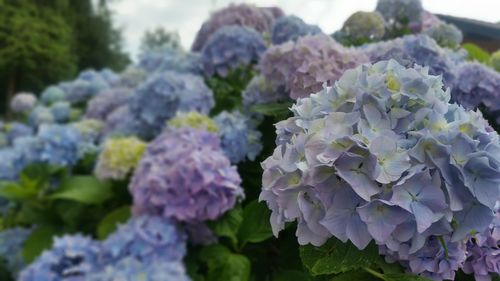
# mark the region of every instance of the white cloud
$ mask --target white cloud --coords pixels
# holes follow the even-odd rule
[[[330,33],[340,28],[345,20],[354,12],[360,10],[370,11],[376,7],[376,0],[254,0],[248,1],[238,0],[234,1],[226,0],[189,0],[185,1],[175,0],[121,0],[110,3],[113,11],[116,24],[123,29],[125,44],[125,49],[135,57],[138,51],[141,37],[145,30],[161,26],[168,30],[175,30],[179,32],[184,47],[188,49],[194,39],[196,33],[204,20],[208,18],[211,11],[225,6],[232,2],[237,3],[246,2],[255,4],[259,6],[279,6],[288,14],[294,14],[302,18],[307,22],[319,25],[325,32]],[[496,0],[422,0],[425,8],[431,12],[478,19],[488,21],[499,21],[500,1]]]

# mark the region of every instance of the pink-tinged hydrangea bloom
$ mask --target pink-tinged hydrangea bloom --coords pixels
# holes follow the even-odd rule
[[[318,34],[301,37],[295,42],[289,42],[279,45],[273,46],[264,53],[260,63],[260,68],[263,74],[269,82],[276,85],[284,84],[290,92],[290,96],[294,99],[305,97],[322,89],[324,83],[330,86],[348,69],[368,61],[368,59],[362,52],[352,49],[344,47],[328,36],[324,34]]]
[[[37,101],[37,99],[35,95],[31,93],[17,93],[12,99],[10,103],[10,108],[13,112],[18,113],[27,113],[31,111],[35,106]]]
[[[222,27],[231,25],[244,26],[255,29],[257,32],[264,33],[269,33],[274,19],[283,15],[284,13],[278,8],[259,8],[253,5],[245,4],[240,4],[238,5],[231,5],[218,11],[214,12],[206,22],[205,21],[197,34],[191,49],[194,51],[201,51],[205,44],[212,34],[213,34]]]
[[[197,222],[216,219],[233,207],[238,199],[243,197],[243,191],[240,186],[241,180],[235,166],[231,166],[230,162],[221,149],[218,137],[214,134],[190,128],[168,130],[159,136],[150,143],[138,167],[135,171],[132,181],[129,187],[134,199],[134,213],[139,214],[145,213],[157,214],[183,222]]]
[[[284,228],[286,222],[296,221],[298,243],[321,245],[332,235],[344,242],[350,241],[362,250],[372,241],[381,246],[382,253],[392,257],[413,272],[436,280],[451,279],[465,261],[465,245],[471,233],[485,231],[492,221],[496,203],[500,196],[500,143],[498,134],[494,132],[479,112],[469,111],[455,104],[450,104],[450,90],[443,90],[442,77],[429,75],[429,69],[418,66],[407,68],[393,60],[379,62],[373,65],[367,64],[346,71],[333,87],[328,87],[320,92],[298,100],[291,108],[294,116],[277,124],[277,146],[273,154],[263,162],[263,188],[259,199],[265,201],[272,212],[270,220],[275,235]]]

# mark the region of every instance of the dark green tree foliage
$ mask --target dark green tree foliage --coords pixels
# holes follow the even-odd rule
[[[72,50],[72,40],[71,29],[66,23],[64,18],[58,11],[38,6],[31,1],[26,0],[6,1],[0,0],[0,83],[3,94],[3,104],[5,105],[12,95],[19,90],[26,90],[31,91],[40,89],[45,85],[73,76],[76,69],[76,57]]]
[[[144,34],[141,40],[141,53],[143,53],[160,49],[167,47],[178,49],[181,49],[180,37],[177,32],[173,32],[167,31],[162,27],[158,27],[153,30],[147,30]]]

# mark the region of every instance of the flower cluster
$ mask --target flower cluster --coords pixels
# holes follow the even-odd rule
[[[323,84],[332,85],[334,81],[338,79],[345,70],[356,66],[368,60],[362,52],[344,47],[325,34],[318,34],[316,35],[310,35],[299,38],[296,42],[289,42],[269,48],[264,54],[260,63],[260,69],[268,81],[274,85],[285,85],[286,89],[290,91],[290,96],[294,99],[302,97],[306,97],[312,93],[319,91],[323,86]]]
[[[202,50],[202,59],[203,69],[206,76],[211,76],[216,74],[222,77],[226,77],[228,72],[241,66],[249,65],[258,61],[261,55],[266,50],[266,45],[261,34],[250,28],[238,26],[225,26],[216,31],[208,40]]]
[[[435,40],[440,46],[454,49],[458,47],[461,43],[463,39],[462,33],[455,25],[449,24],[443,22],[439,24],[433,26],[426,30],[425,33]]]
[[[103,79],[87,80],[81,79],[77,79],[73,81],[60,83],[59,86],[65,93],[65,100],[73,104],[77,104],[85,102],[91,98],[95,96],[102,91],[109,88],[109,84]]]
[[[457,80],[452,92],[452,99],[462,105],[469,109],[484,107],[496,122],[500,124],[500,104],[498,101],[500,94],[498,90],[500,87],[500,73],[497,72],[479,63],[463,63],[457,70]]]
[[[147,73],[142,68],[133,66],[130,66],[122,72],[118,83],[119,86],[127,88],[134,89],[137,87],[146,80],[147,76]]]
[[[270,103],[284,101],[288,100],[289,98],[288,94],[283,85],[275,85],[268,82],[264,76],[258,75],[259,76],[254,76],[245,89],[242,93],[243,101],[243,106],[249,107],[253,105]]]
[[[134,115],[133,116],[128,105],[124,105],[117,108],[111,112],[107,117],[104,126],[103,135],[104,137],[117,136],[129,136],[138,135],[142,136],[146,135],[151,134],[149,128],[145,128],[141,131],[139,124]]]
[[[248,117],[237,111],[229,113],[229,112],[224,111],[213,118],[219,129],[219,134],[221,138],[221,146],[231,162],[232,163],[238,163],[243,161],[248,158],[251,162],[258,156],[262,149],[262,145],[260,141],[262,134],[256,128],[256,124]]]
[[[430,12],[426,10],[423,10],[421,14],[422,22],[422,31],[425,31],[436,25],[441,24],[442,22],[437,16]]]
[[[140,140],[134,137],[130,137],[128,138],[108,138],[105,142],[96,164],[94,172],[99,179],[104,180],[108,179],[119,180],[124,180],[133,170],[139,162],[147,145]]]
[[[66,166],[73,166],[78,160],[81,155],[81,149],[82,135],[77,129],[72,126],[49,124],[51,125],[42,125],[39,130],[35,140],[40,143],[38,157],[39,161],[45,162],[53,165]]]
[[[74,236],[67,236],[54,239],[54,244],[51,250],[44,251],[36,261],[22,271],[19,276],[19,281],[37,281],[41,280],[54,281],[64,280],[67,281],[84,281],[88,274],[97,270],[100,266],[99,259],[100,247],[98,243],[84,236],[76,235]]]
[[[193,111],[186,113],[179,113],[173,118],[168,121],[168,126],[176,128],[189,127],[194,128],[200,130],[205,130],[208,132],[218,133],[219,129],[216,123],[208,116],[195,111]]]
[[[370,58],[371,62],[376,62],[384,60],[394,59],[399,63],[407,67],[411,67],[417,65],[428,67],[430,75],[442,75],[446,87],[453,87],[455,80],[455,66],[462,61],[460,56],[453,57],[449,50],[441,48],[432,38],[424,34],[418,35],[410,35],[395,39],[378,43],[374,43],[369,45],[364,48],[367,54]]]
[[[86,110],[85,117],[105,121],[108,115],[112,112],[117,108],[128,103],[129,100],[133,93],[133,91],[129,89],[125,88],[114,88],[103,92],[93,98],[88,102]]]
[[[0,233],[0,260],[5,260],[5,264],[8,269],[16,275],[21,269],[25,267],[24,257],[23,259],[22,252],[23,246],[26,240],[31,233],[31,229],[20,227],[14,227],[16,228],[7,229],[1,232]]]
[[[421,31],[422,27],[422,16],[423,8],[420,0],[378,0],[376,10],[378,12],[384,17],[386,24],[386,29],[389,34],[393,36],[409,33],[415,33]]]
[[[48,107],[41,105],[37,105],[31,112],[29,116],[29,122],[33,127],[37,127],[43,124],[48,124],[53,123],[55,122],[54,117],[51,111]]]
[[[221,150],[218,137],[211,133],[190,128],[183,128],[176,130],[169,130],[159,136],[149,144],[147,150],[134,174],[129,188],[134,200],[134,210],[136,214],[148,213],[157,214],[183,222],[196,222],[208,220],[214,220],[233,207],[238,199],[243,196],[243,191],[240,185],[241,180],[235,167],[231,166],[230,162]]]
[[[253,29],[260,33],[270,33],[272,23],[275,18],[283,16],[285,14],[278,8],[259,8],[253,5],[243,4],[231,5],[223,9],[214,12],[206,22],[205,21],[197,34],[191,49],[194,51],[201,51],[208,41],[210,37],[222,27],[234,25],[239,26],[245,26]]]
[[[201,63],[201,56],[197,53],[188,53],[181,49],[167,47],[162,49],[151,51],[141,54],[139,60],[138,67],[150,73],[157,71],[173,71],[185,73],[201,74],[202,70]]]
[[[353,14],[345,21],[343,26],[340,31],[342,42],[352,45],[359,45],[370,42],[378,41],[382,39],[385,33],[385,23],[383,17],[377,12],[364,12],[360,11]]]
[[[284,43],[288,41],[296,41],[300,37],[307,35],[312,35],[322,33],[321,29],[315,25],[311,25],[306,23],[301,19],[296,16],[290,15],[292,16],[284,16],[279,18],[275,20],[272,26],[271,35],[271,39],[272,43],[276,45]]]
[[[12,112],[19,113],[27,113],[31,111],[35,106],[37,99],[35,95],[31,93],[17,93],[12,99],[10,103],[10,108]]]
[[[33,128],[22,123],[16,122],[12,122],[14,123],[6,124],[6,139],[8,144],[12,145],[15,141],[17,139],[21,137],[31,136],[35,133],[34,132]]]
[[[174,116],[177,111],[190,111],[194,110],[207,114],[214,105],[213,93],[206,85],[201,77],[195,75],[172,72],[163,72],[155,74],[145,83],[140,86],[136,91],[135,95],[131,98],[129,103],[130,111],[139,123],[141,128],[141,137],[148,138],[152,138],[160,133],[164,126],[167,120]]]
[[[43,104],[47,106],[59,101],[64,101],[65,97],[65,93],[60,87],[56,86],[50,86],[44,90],[41,94],[41,98],[40,99]]]
[[[427,68],[417,66],[408,69],[392,60],[347,70],[335,85],[305,99],[299,99],[292,109],[294,116],[277,124],[278,144],[273,155],[264,161],[263,188],[260,199],[266,202],[272,211],[271,222],[275,235],[284,228],[285,221],[298,221],[297,234],[300,244],[322,245],[332,235],[343,241],[349,240],[361,250],[373,239],[389,257],[394,257],[413,272],[436,279],[451,278],[465,260],[465,242],[470,233],[484,231],[493,220],[493,211],[500,194],[500,149],[499,138],[480,114],[449,103],[450,93],[444,90],[440,77],[429,75]]]
[[[69,102],[65,101],[59,101],[54,103],[50,106],[50,110],[55,122],[60,123],[64,123],[68,121],[70,119],[72,111],[71,105]]]

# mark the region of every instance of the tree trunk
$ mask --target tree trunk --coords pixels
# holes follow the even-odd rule
[[[16,90],[17,75],[17,71],[12,71],[9,76],[7,90],[7,94],[5,98],[4,104],[5,108],[5,112],[7,113],[7,117],[9,118],[11,117],[10,102],[10,101],[14,95]]]

